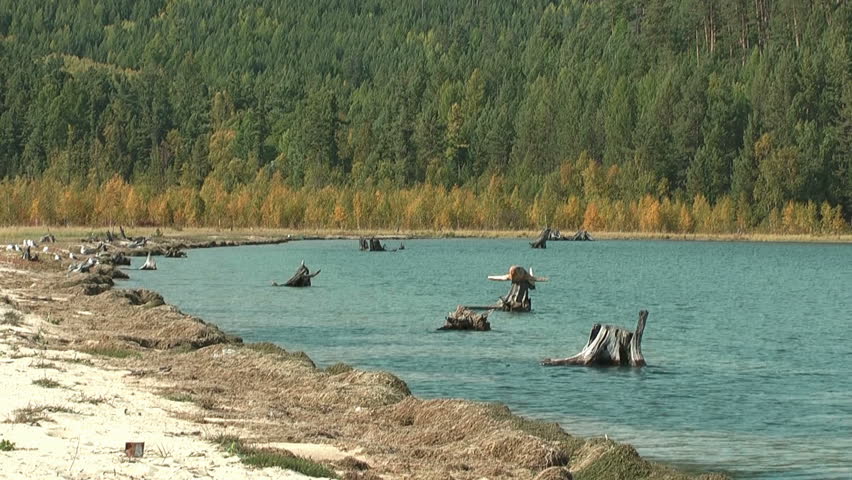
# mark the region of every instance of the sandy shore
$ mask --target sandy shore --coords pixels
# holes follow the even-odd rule
[[[115,268],[103,266],[88,274],[67,274],[60,262],[25,262],[8,253],[0,256],[0,307],[26,313],[19,326],[2,325],[0,346],[0,418],[14,417],[18,408],[39,407],[50,420],[0,424],[0,438],[15,442],[16,450],[0,453],[0,471],[64,478],[119,478],[286,478],[280,468],[249,469],[209,440],[224,434],[236,436],[248,445],[316,460],[346,479],[568,479],[645,478],[675,480],[692,478],[721,479],[723,475],[690,475],[640,458],[632,447],[601,438],[578,438],[564,432],[558,425],[517,417],[504,406],[456,400],[423,400],[412,397],[403,381],[388,373],[361,371],[342,364],[319,370],[305,353],[290,352],[272,344],[248,344],[165,303],[157,293],[114,287]],[[142,460],[127,460],[121,452],[125,441],[145,441],[147,451]],[[32,383],[44,378],[60,383],[55,389]]]
[[[95,356],[74,351],[32,347],[27,340],[47,323],[41,317],[22,314],[19,326],[0,325],[0,437],[0,442],[6,440],[14,444],[14,450],[0,453],[0,477],[27,479],[45,478],[80,479],[237,479],[305,479],[311,477],[279,469],[255,469],[242,464],[236,455],[230,455],[210,441],[218,435],[239,435],[242,431],[212,424],[202,424],[184,419],[199,414],[201,409],[192,403],[172,400],[150,393],[147,382],[128,370],[111,368]],[[327,446],[314,444],[292,444],[284,446],[299,454],[323,460],[344,458],[346,453]],[[125,442],[145,442],[145,454],[140,458],[128,458],[124,451]],[[0,306],[0,317],[16,310],[6,306]]]

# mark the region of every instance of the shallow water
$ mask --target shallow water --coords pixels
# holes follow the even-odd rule
[[[158,259],[158,272],[133,272],[128,284],[161,291],[167,301],[250,341],[273,341],[290,350],[305,350],[320,367],[340,361],[364,368],[392,371],[406,381],[414,394],[423,397],[454,397],[507,403],[515,412],[559,422],[572,434],[608,437],[633,444],[641,455],[688,468],[726,472],[739,479],[852,479],[852,245],[833,245],[640,241],[550,242],[546,250],[532,250],[524,240],[406,240],[404,251],[389,253],[359,252],[355,241],[309,241],[270,246],[191,250],[188,259]],[[640,308],[650,310],[642,348],[649,365],[644,369],[539,367],[541,358],[571,356],[582,348],[594,323],[612,323],[634,329]],[[511,263],[533,267],[537,275],[551,278],[532,292],[532,314],[493,313],[491,332],[437,332],[445,314],[460,304],[489,304],[508,291],[508,283],[486,281],[486,275],[505,273]],[[323,269],[310,289],[271,288],[271,280],[282,282],[292,274],[303,258],[311,269]]]

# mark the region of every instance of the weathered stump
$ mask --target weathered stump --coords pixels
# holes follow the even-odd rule
[[[551,232],[550,228],[546,227],[534,241],[530,243],[531,247],[534,248],[546,249],[546,241],[550,238]]]
[[[548,358],[542,361],[540,365],[549,366],[580,365],[585,366],[626,366],[641,367],[647,365],[641,350],[641,342],[648,314],[644,309],[639,314],[639,320],[635,331],[630,331],[626,329],[610,325],[595,324],[591,330],[589,339],[582,351],[571,357],[560,359],[552,359]]]
[[[592,241],[594,240],[592,236],[584,229],[580,229],[577,233],[575,233],[571,239],[571,240],[576,241]]]
[[[55,236],[51,235],[53,234],[48,233],[40,238],[40,243],[55,243],[56,241]]]
[[[36,254],[32,254],[31,252],[31,248],[32,247],[28,246],[23,251],[22,255],[22,259],[28,261],[38,261],[39,259],[38,255]]]
[[[520,282],[518,283],[513,283],[508,293],[505,297],[500,296],[499,308],[504,311],[515,312],[531,312],[531,300],[528,291],[535,288],[535,286],[527,282]]]
[[[178,247],[169,247],[164,251],[164,256],[168,258],[186,258],[187,254],[182,250]]]
[[[529,294],[529,290],[535,289],[536,282],[546,281],[547,278],[535,276],[531,268],[529,272],[521,266],[511,266],[508,274],[497,276],[489,276],[487,279],[497,281],[511,281],[512,285],[508,293],[505,297],[500,297],[500,300],[496,307],[505,311],[528,312],[531,310],[531,300]]]
[[[376,237],[366,238],[359,238],[359,244],[360,250],[365,251],[377,252],[376,251],[382,252],[387,251],[385,247]]]
[[[318,275],[322,270],[318,270],[312,274],[305,265],[303,260],[296,272],[288,281],[283,284],[278,284],[277,282],[273,282],[273,286],[300,287],[306,287],[311,286],[311,279]]]
[[[450,312],[446,318],[446,324],[437,330],[465,330],[486,331],[490,331],[490,324],[487,319],[492,309],[480,314],[462,306],[458,306],[455,312]]]
[[[150,253],[148,253],[147,258],[145,262],[140,268],[140,270],[157,270],[157,266],[155,262]]]

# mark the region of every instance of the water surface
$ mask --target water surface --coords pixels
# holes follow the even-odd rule
[[[158,259],[158,272],[133,272],[129,285],[156,289],[171,303],[249,341],[272,341],[290,350],[305,350],[320,367],[340,361],[364,368],[392,371],[406,381],[415,395],[504,402],[518,413],[560,422],[569,433],[610,438],[633,444],[643,456],[690,468],[727,472],[738,479],[852,478],[852,246],[830,245],[642,241],[550,242],[546,250],[532,250],[524,240],[406,240],[404,252],[359,253],[356,241],[306,241],[283,245],[191,250],[188,259]],[[650,310],[642,348],[650,367],[639,369],[544,368],[537,365],[541,358],[571,356],[582,348],[594,323],[612,323],[634,329],[640,308]],[[493,313],[491,332],[437,332],[445,314],[460,304],[489,304],[508,291],[509,284],[486,281],[486,275],[505,273],[511,264],[524,265],[551,279],[532,292],[532,314]],[[310,289],[271,288],[271,280],[282,282],[292,274],[303,258],[311,269],[323,269]]]

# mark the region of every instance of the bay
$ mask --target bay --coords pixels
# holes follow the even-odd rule
[[[852,245],[645,241],[549,242],[547,250],[532,250],[524,240],[440,239],[405,241],[404,251],[379,253],[359,252],[356,240],[296,241],[281,245],[192,250],[187,259],[159,259],[157,272],[133,272],[127,285],[157,290],[171,303],[249,341],[272,341],[289,350],[304,350],[320,367],[343,361],[361,368],[390,371],[405,380],[414,394],[424,398],[447,397],[505,403],[518,413],[560,423],[570,434],[601,436],[633,444],[643,456],[689,469],[726,472],[739,479],[811,478],[838,479],[852,477],[852,271]],[[642,347],[649,366],[641,369],[544,368],[537,363],[543,358],[571,356],[582,348],[594,323],[610,323],[634,329],[640,308],[650,310]],[[513,263],[534,268],[536,274],[550,279],[532,292],[532,314],[493,313],[491,332],[437,332],[445,314],[460,304],[489,304],[508,291],[508,283],[486,281],[486,275],[504,274]],[[270,282],[287,280],[303,258],[311,270],[323,269],[310,289],[274,288]]]

